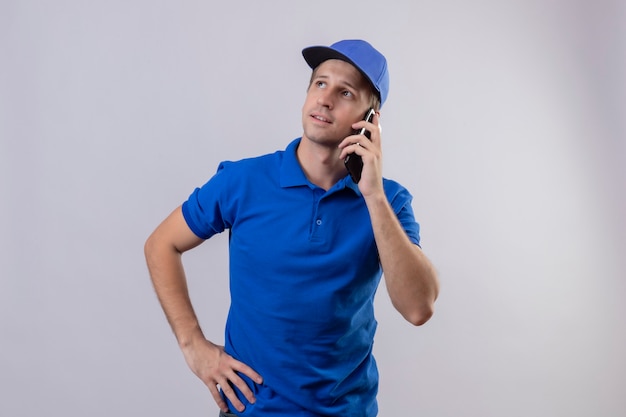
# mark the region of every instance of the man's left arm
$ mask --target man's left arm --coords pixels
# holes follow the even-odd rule
[[[367,197],[366,201],[370,214],[372,225],[387,288],[393,305],[407,321],[417,326],[421,325],[430,319],[434,311],[434,303],[439,293],[439,285],[435,269],[420,247],[411,242],[386,198],[385,193],[379,195]]]
[[[377,112],[371,123],[361,121],[352,125],[353,129],[367,128],[372,135],[369,141],[358,135],[352,135],[343,140],[339,146],[341,150],[340,156],[342,160],[350,153],[359,154],[363,159],[364,165],[361,179],[358,186],[367,204],[387,288],[393,305],[403,316],[406,320],[415,325],[421,325],[430,319],[434,310],[434,303],[439,293],[439,284],[435,269],[420,247],[411,242],[388,201],[382,184],[382,155],[379,116]]]

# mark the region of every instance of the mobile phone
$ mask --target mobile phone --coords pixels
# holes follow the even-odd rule
[[[351,153],[344,159],[344,163],[352,179],[357,184],[360,180],[363,166],[363,162],[361,156],[355,153]],[[365,115],[363,119],[368,122],[372,122],[375,112],[374,108],[370,108]],[[369,139],[371,138],[371,134],[365,127],[352,133],[354,134],[363,135]]]

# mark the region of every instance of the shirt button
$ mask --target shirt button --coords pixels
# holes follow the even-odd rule
[[[316,222],[316,223],[318,226],[322,225],[322,221],[321,219],[317,219]]]

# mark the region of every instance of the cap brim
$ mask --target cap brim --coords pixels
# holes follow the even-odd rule
[[[314,46],[303,49],[302,53],[305,60],[309,66],[313,69],[317,68],[321,63],[327,60],[332,59],[337,59],[345,61],[349,63],[358,68],[353,61],[343,54],[331,48],[323,46]]]

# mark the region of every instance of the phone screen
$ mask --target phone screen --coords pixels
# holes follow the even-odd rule
[[[351,153],[344,159],[344,163],[352,179],[357,184],[360,180],[363,166],[363,162],[361,157],[355,153]],[[365,115],[363,119],[369,122],[371,122],[375,113],[374,109],[370,108]],[[358,134],[366,136],[369,140],[371,138],[371,134],[365,127],[357,131],[354,131],[354,134]]]

